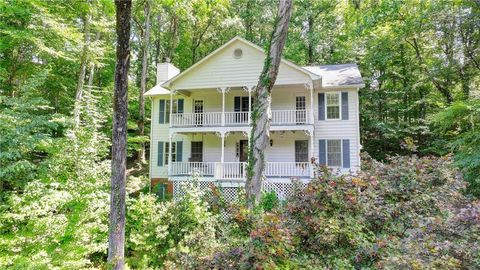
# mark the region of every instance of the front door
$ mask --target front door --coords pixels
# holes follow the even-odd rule
[[[296,163],[303,162],[308,162],[308,140],[295,140],[295,161]]]
[[[191,144],[191,157],[190,161],[193,162],[203,162],[203,142],[201,141],[192,141]]]
[[[306,122],[306,100],[305,96],[297,96],[296,99],[296,124],[305,124]]]
[[[242,162],[246,162],[248,158],[248,140],[240,140],[239,158],[239,161]]]
[[[203,100],[194,100],[193,104],[194,108],[193,107],[194,115],[194,125],[197,126],[202,126],[203,124],[203,119],[204,107]]]
[[[235,117],[235,123],[247,123],[248,121],[248,114],[249,110],[248,105],[249,107],[249,97],[247,96],[245,97],[235,97],[234,100],[234,108],[235,112],[238,112]],[[253,98],[252,100],[252,107],[253,105]]]

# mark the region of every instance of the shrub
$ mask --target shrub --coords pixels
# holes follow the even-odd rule
[[[127,214],[127,261],[129,265],[137,269],[154,268],[191,268],[194,263],[203,257],[212,254],[219,245],[216,235],[218,224],[217,217],[211,214],[208,204],[201,198],[202,194],[197,187],[195,181],[185,188],[187,192],[183,200],[177,201],[159,201],[155,195],[140,195],[138,199],[132,199],[129,203]]]

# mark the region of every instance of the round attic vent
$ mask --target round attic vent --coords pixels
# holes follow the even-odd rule
[[[238,59],[242,57],[243,53],[242,49],[238,48],[236,49],[235,49],[233,53],[234,57],[234,58]]]

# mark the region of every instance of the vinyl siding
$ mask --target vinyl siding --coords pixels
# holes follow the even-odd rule
[[[351,168],[357,169],[359,165],[358,116],[358,94],[357,90],[338,89],[338,93],[348,91],[348,100],[349,120],[318,120],[318,91],[314,91],[314,137],[313,156],[318,157],[318,139],[350,139],[350,160]],[[309,138],[301,131],[272,132],[273,147],[267,145],[266,154],[267,160],[273,162],[293,162],[295,158],[294,140],[309,140]],[[173,141],[183,141],[183,161],[187,162],[190,157],[191,141],[204,141],[204,150],[203,158],[205,162],[219,162],[221,155],[221,138],[213,133],[198,133],[194,134],[175,134]],[[167,176],[167,166],[157,167],[157,149],[158,141],[168,142],[169,124],[158,124],[159,110],[158,99],[166,99],[169,103],[170,96],[168,95],[153,98],[152,115],[152,136],[151,140],[152,152],[150,156],[151,172],[151,178],[162,178]],[[272,93],[272,110],[295,110],[295,96],[300,95],[306,96],[306,107],[310,110],[310,91],[300,86],[275,87]],[[221,94],[214,90],[192,91],[190,97],[177,96],[173,98],[184,98],[184,113],[191,113],[194,99],[203,98],[205,112],[222,112],[222,101]],[[225,140],[225,162],[239,161],[236,155],[236,144],[239,140],[248,139],[240,133],[231,133]],[[237,88],[226,94],[226,112],[234,112],[234,96],[249,96],[246,92]],[[311,148],[309,144],[309,152]]]
[[[208,59],[173,83],[172,87],[175,89],[188,89],[226,87],[234,87],[251,86],[256,85],[264,63],[264,53],[240,41],[236,41],[231,44]],[[312,81],[309,75],[282,63],[279,69],[279,73],[276,83],[278,85],[284,85],[304,83]],[[238,48],[242,49],[244,55],[239,59],[233,58],[233,51]]]
[[[329,91],[321,90],[316,92],[314,100],[314,110],[315,143],[314,147],[316,150],[315,156],[318,160],[318,154],[319,144],[318,140],[323,139],[350,139],[350,167],[356,170],[359,166],[359,151],[358,130],[357,126],[359,117],[357,104],[358,100],[358,90],[353,90],[339,89],[334,91]],[[318,92],[348,92],[348,102],[349,120],[318,120]]]

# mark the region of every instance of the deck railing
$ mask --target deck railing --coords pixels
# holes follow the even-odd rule
[[[192,175],[193,173],[197,173],[201,175],[208,175],[212,176],[214,175],[215,167],[215,163],[213,162],[172,162],[172,168],[171,166],[172,174],[175,175]]]
[[[248,112],[225,112],[225,125],[228,126],[233,126],[240,125],[240,126],[249,124],[249,117]]]
[[[265,169],[265,176],[270,177],[293,177],[291,176],[300,177],[306,177],[310,176],[310,164],[307,162],[267,162]]]
[[[205,113],[177,113],[171,115],[171,125],[175,127],[185,127],[206,126],[221,126],[222,112],[207,112]]]
[[[310,123],[309,120],[309,115],[307,110],[272,110],[272,125],[288,125],[305,124]]]
[[[171,115],[171,123],[172,127],[187,127],[210,126],[245,126],[249,125],[249,112],[225,112],[224,116],[222,117],[222,112],[206,112],[204,113],[176,113]],[[272,110],[272,125],[302,125],[311,123],[310,114],[308,110]],[[224,124],[221,122],[224,117]]]
[[[194,172],[207,176],[212,176],[216,179],[237,180],[246,180],[247,163],[243,162],[172,162],[170,175],[182,176],[185,175],[190,175]],[[307,162],[267,162],[265,169],[265,177],[278,177],[282,178],[295,177],[310,177],[312,172],[311,165]]]

